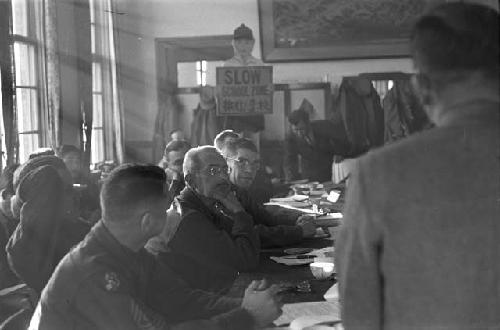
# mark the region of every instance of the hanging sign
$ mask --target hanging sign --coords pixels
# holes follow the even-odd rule
[[[272,114],[273,110],[273,97],[272,66],[246,66],[241,67],[216,67],[216,73],[217,95],[217,116],[236,116],[253,115]]]

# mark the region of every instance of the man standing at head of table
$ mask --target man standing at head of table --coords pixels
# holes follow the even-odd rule
[[[253,47],[254,49],[255,40],[251,29],[244,24],[242,24],[234,30],[232,44],[234,51],[234,56],[223,63],[223,67],[229,67],[254,66],[264,66],[263,62],[252,55]],[[260,146],[260,133],[264,128],[264,115],[251,115],[249,116],[227,116],[224,120],[224,129],[231,129],[239,133],[244,137],[251,139],[259,150]]]
[[[335,247],[342,305],[342,318],[345,329],[436,329],[445,330],[500,329],[500,177],[499,16],[496,10],[475,4],[455,2],[441,5],[417,20],[411,39],[413,57],[417,72],[414,82],[419,91],[427,112],[436,127],[369,154],[358,160],[349,182],[343,225]]]
[[[318,120],[310,121],[308,112],[301,108],[294,111],[287,117],[291,127],[291,131],[287,136],[285,142],[284,167],[285,171],[285,177],[288,181],[301,178],[319,182],[330,181],[332,176],[332,163],[335,156],[349,156],[350,150],[344,127],[327,120]],[[301,160],[301,173],[299,173],[299,155]]]

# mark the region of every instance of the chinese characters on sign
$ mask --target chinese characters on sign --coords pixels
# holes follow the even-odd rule
[[[273,97],[272,66],[252,66],[250,67],[216,67],[217,95],[218,100],[217,105],[217,115],[222,116],[255,115],[260,114],[271,114],[273,110]]]

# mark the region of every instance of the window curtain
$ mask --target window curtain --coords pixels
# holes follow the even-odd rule
[[[41,125],[42,137],[42,145],[49,146],[56,150],[62,144],[61,127],[60,74],[57,32],[56,0],[34,1],[36,17],[43,17],[43,19],[37,20],[37,34],[39,38],[40,45],[39,50],[39,69],[40,85],[41,117],[47,119],[42,121]]]
[[[114,29],[115,9],[115,3],[111,0],[94,0],[94,11],[96,34],[96,51],[101,64],[102,72],[103,111],[105,154],[106,160],[112,160],[120,164],[124,162],[124,135],[123,108],[121,102],[120,92],[119,55],[117,51],[118,47],[118,29]]]

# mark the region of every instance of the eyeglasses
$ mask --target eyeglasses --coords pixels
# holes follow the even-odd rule
[[[253,169],[257,170],[260,168],[261,164],[260,160],[258,160],[251,162],[248,159],[244,158],[231,158],[227,157],[227,159],[232,160],[240,167],[244,167]]]
[[[206,171],[205,171],[208,175],[213,176],[227,177],[229,171],[227,166],[211,166],[209,167],[208,167]]]

